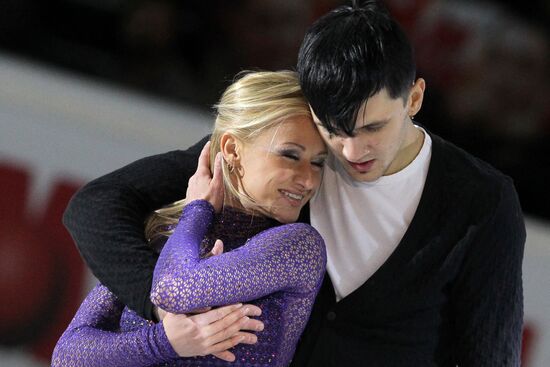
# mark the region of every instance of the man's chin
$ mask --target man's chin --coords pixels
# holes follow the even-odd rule
[[[372,170],[365,172],[360,172],[356,170],[349,166],[346,166],[346,171],[351,178],[355,181],[362,182],[373,182],[380,178],[380,176],[376,170]]]

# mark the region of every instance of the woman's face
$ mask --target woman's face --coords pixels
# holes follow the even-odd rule
[[[323,167],[327,154],[326,148],[312,120],[306,116],[296,116],[288,119],[263,132],[251,142],[243,143],[240,148],[240,171],[241,179],[238,185],[238,190],[254,199],[256,205],[252,209],[258,211],[283,223],[288,223],[296,221],[302,208],[312,196],[319,185]]]

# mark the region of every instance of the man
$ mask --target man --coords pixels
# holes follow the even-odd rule
[[[518,366],[519,362],[522,309],[521,266],[525,233],[521,210],[511,181],[490,166],[413,123],[412,118],[421,107],[426,82],[416,78],[411,46],[399,26],[376,1],[367,1],[362,5],[340,7],[318,20],[306,34],[298,59],[298,70],[303,91],[310,104],[317,125],[332,154],[325,171],[321,188],[301,217],[319,230],[327,245],[328,273],[293,362],[297,366]],[[148,295],[155,258],[143,238],[143,220],[151,210],[183,197],[187,179],[193,172],[198,150],[196,146],[185,152],[172,152],[144,159],[88,184],[73,199],[66,213],[65,222],[94,274],[132,308],[146,316],[153,317]]]

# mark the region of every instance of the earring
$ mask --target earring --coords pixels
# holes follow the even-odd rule
[[[239,164],[235,164],[235,162],[227,162],[228,169],[230,174],[234,174],[241,175],[241,168],[242,168]]]
[[[222,156],[223,163],[225,163],[230,174],[232,174],[234,172],[234,168],[232,160],[231,162],[226,159],[227,158]]]
[[[243,167],[239,164],[237,164],[233,166],[233,172],[240,178],[242,178],[244,173]]]

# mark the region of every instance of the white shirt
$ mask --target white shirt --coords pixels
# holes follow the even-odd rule
[[[417,126],[424,134],[424,141],[420,152],[410,164],[395,174],[384,176],[373,182],[360,182],[352,179],[334,156],[330,156],[324,169],[322,182],[320,187],[310,204],[310,216],[312,226],[317,229],[325,240],[328,258],[327,269],[335,289],[338,301],[354,291],[373,275],[395,250],[406,231],[418,206],[428,171],[431,155],[431,138],[423,129]]]

